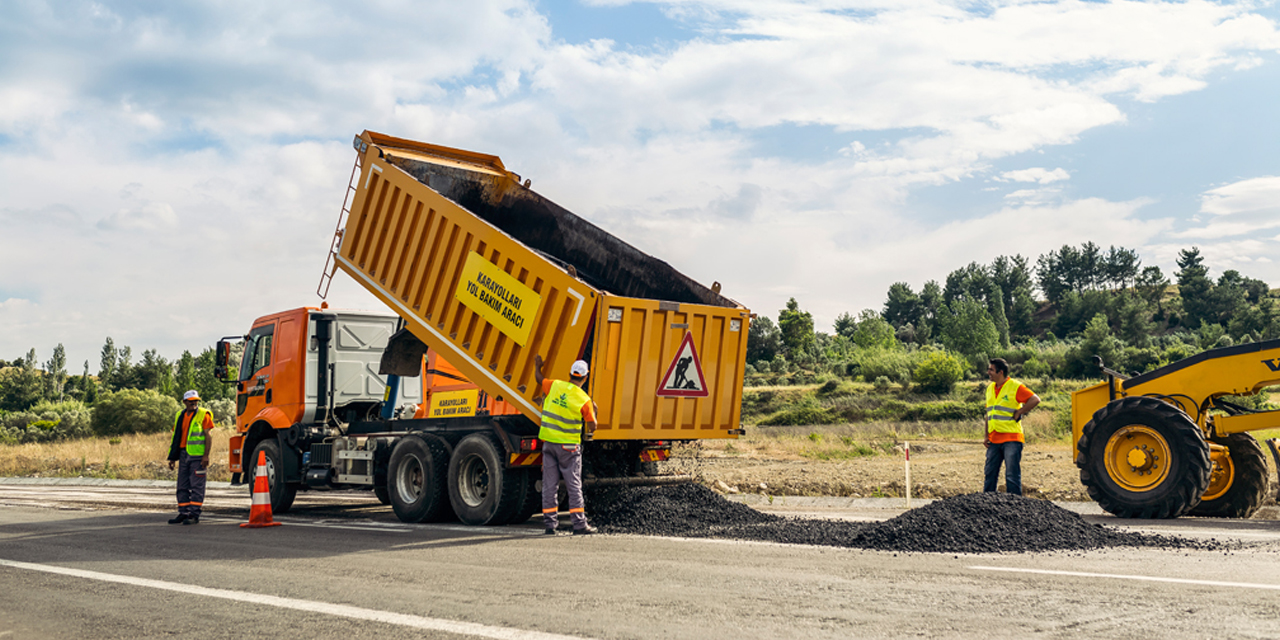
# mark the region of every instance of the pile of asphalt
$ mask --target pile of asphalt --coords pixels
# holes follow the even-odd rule
[[[1216,549],[1224,546],[1217,542],[1128,532],[1086,522],[1081,516],[1046,501],[999,493],[975,493],[937,501],[883,522],[867,523],[783,517],[759,512],[745,505],[729,501],[702,485],[689,484],[658,487],[617,487],[598,489],[586,496],[590,521],[604,532],[681,537],[711,537],[906,552],[982,553],[1091,550],[1109,547],[1153,547],[1177,549]]]
[[[702,485],[689,483],[663,486],[643,487],[618,486],[588,489],[585,496],[589,521],[604,532],[681,537],[705,537],[728,529],[780,523],[785,520],[778,516],[763,513],[743,504],[731,502]]]

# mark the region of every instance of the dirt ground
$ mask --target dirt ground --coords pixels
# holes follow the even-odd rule
[[[673,471],[695,474],[705,484],[723,491],[719,483],[739,492],[778,495],[872,497],[899,497],[904,495],[906,464],[903,455],[875,455],[842,460],[792,460],[728,454],[713,449],[696,452],[680,452],[671,464]],[[911,442],[911,496],[923,498],[942,498],[982,491],[985,450],[982,444]],[[1089,499],[1082,485],[1067,444],[1028,445],[1024,451],[1022,467],[1024,494],[1052,500],[1085,501]],[[1004,487],[1003,472],[999,484]]]
[[[727,454],[713,450],[679,453],[670,463],[673,472],[693,473],[705,484],[723,493],[758,493],[773,495],[871,497],[902,497],[905,485],[905,463],[903,455],[880,455],[833,461],[773,459]],[[911,496],[922,498],[945,498],[982,491],[985,449],[982,445],[950,442],[935,443],[911,441]],[[1089,501],[1067,444],[1030,444],[1024,451],[1022,466],[1024,495],[1056,501]],[[1272,460],[1268,460],[1271,489],[1267,505],[1277,496],[1277,476]],[[999,489],[1004,490],[1003,469]]]

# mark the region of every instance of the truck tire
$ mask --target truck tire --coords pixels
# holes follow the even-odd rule
[[[436,520],[448,506],[446,492],[447,452],[437,443],[414,436],[407,436],[400,439],[393,450],[388,465],[388,491],[390,503],[396,516],[403,522],[413,523]]]
[[[536,513],[541,512],[541,493],[537,488],[537,482],[541,477],[540,469],[529,469],[521,471],[512,470],[507,473],[520,477],[522,488],[520,493],[521,499],[508,524],[522,524],[526,522]]]
[[[385,485],[374,485],[373,491],[380,504],[385,505],[389,505],[391,502],[389,488]]]
[[[449,462],[448,483],[450,501],[460,521],[469,525],[505,525],[515,514],[515,510],[521,505],[521,482],[516,473],[509,472],[504,465],[503,449],[492,437],[484,433],[474,433],[462,439],[456,447]]]
[[[255,484],[259,452],[265,452],[265,459],[272,514],[279,514],[287,512],[291,507],[296,497],[297,488],[284,481],[282,475],[284,467],[280,447],[276,441],[268,439],[259,442],[254,449],[251,458],[251,465],[247,468],[248,486],[251,497]]]
[[[1237,518],[1249,518],[1261,507],[1269,486],[1265,456],[1259,443],[1250,434],[1238,433],[1211,440],[1228,448],[1228,459],[1225,466],[1214,464],[1208,489],[1204,493],[1199,504],[1190,511],[1190,515],[1212,517]]]
[[[1211,467],[1208,446],[1196,424],[1180,409],[1158,399],[1147,397],[1128,397],[1115,400],[1098,410],[1084,427],[1077,445],[1078,454],[1076,460],[1082,482],[1090,495],[1104,510],[1123,518],[1175,518],[1195,507],[1208,485]]]

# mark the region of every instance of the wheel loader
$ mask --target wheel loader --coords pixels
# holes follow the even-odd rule
[[[1209,350],[1140,375],[1128,376],[1107,367],[1097,355],[1093,360],[1107,377],[1105,381],[1072,394],[1072,420],[1077,466],[1088,493],[1104,510],[1123,518],[1173,518],[1185,515],[1248,518],[1263,504],[1269,482],[1263,449],[1249,432],[1280,427],[1280,411],[1254,410],[1225,400],[1224,396],[1250,396],[1280,382],[1280,339]],[[1280,464],[1280,452],[1274,439],[1267,442]]]

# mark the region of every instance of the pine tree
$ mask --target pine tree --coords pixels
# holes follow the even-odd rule
[[[111,385],[117,365],[118,357],[118,353],[112,338],[108,336],[101,351],[100,368],[98,376],[99,383],[109,390],[113,387]]]
[[[182,394],[189,390],[196,389],[196,372],[195,359],[189,350],[185,350],[177,363],[177,367],[175,379],[175,394]]]
[[[64,388],[68,375],[66,369],[66,359],[64,346],[60,342],[55,348],[50,360],[45,363],[45,376],[46,386],[45,397],[52,402],[61,402],[63,398]]]

